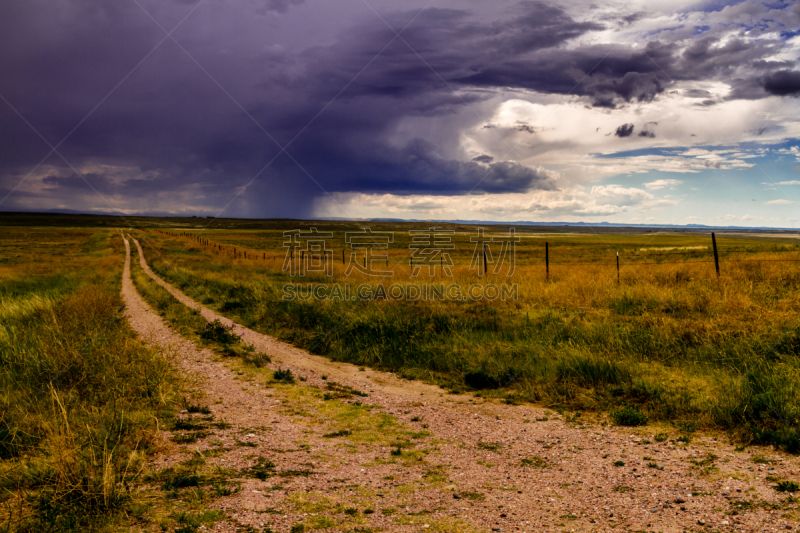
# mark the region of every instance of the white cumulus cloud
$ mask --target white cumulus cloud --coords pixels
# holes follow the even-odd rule
[[[669,187],[674,187],[683,183],[684,182],[680,180],[670,179],[661,179],[646,183],[644,185],[647,189],[652,190],[657,190]]]

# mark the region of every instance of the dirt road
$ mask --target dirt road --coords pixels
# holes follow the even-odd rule
[[[241,488],[198,503],[181,492],[177,499],[188,507],[223,510],[225,517],[206,528],[217,531],[304,531],[561,531],[798,531],[796,504],[774,489],[776,479],[799,479],[798,459],[755,447],[737,453],[731,445],[697,434],[689,445],[677,441],[675,431],[659,443],[652,428],[638,431],[567,419],[539,408],[486,402],[468,395],[450,395],[433,386],[402,380],[392,375],[328,361],[238,325],[247,342],[273,358],[269,369],[249,369],[230,359],[223,360],[176,334],[143,301],[130,280],[130,248],[128,241],[122,292],[131,325],[146,341],[176,354],[177,363],[203,393],[211,415],[183,413],[184,427],[203,426],[203,431],[163,432],[177,442],[154,460],[153,469],[197,467],[215,480],[224,475],[223,486]],[[139,243],[134,240],[145,272],[186,305],[198,310],[209,321],[218,317],[154,275],[146,265]],[[303,379],[291,385],[271,380],[272,371],[280,367]]]

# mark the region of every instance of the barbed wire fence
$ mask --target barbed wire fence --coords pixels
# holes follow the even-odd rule
[[[549,241],[542,241],[540,258],[531,257],[533,249],[530,244],[521,248],[526,260],[520,266],[528,267],[543,266],[547,280],[551,274],[550,267],[597,266],[607,265],[611,268],[616,268],[618,275],[621,270],[641,266],[682,265],[714,264],[718,277],[724,272],[723,266],[735,264],[782,263],[800,263],[800,244],[756,244],[748,246],[717,246],[715,233],[711,233],[712,241],[709,245],[686,244],[657,245],[632,252],[628,249],[630,245],[610,249],[615,255],[597,253],[586,249],[586,244],[553,247]],[[287,250],[274,251],[216,242],[192,231],[184,231],[155,229],[154,231],[168,237],[189,239],[201,246],[208,247],[215,253],[237,259],[260,261],[285,260]],[[468,266],[474,258],[472,248],[456,248],[448,250],[451,259],[465,259],[454,263],[449,266]],[[324,262],[329,257],[338,257],[338,250],[331,248],[322,253],[311,251],[301,252],[300,260],[308,255],[311,260],[317,258]],[[794,254],[794,257],[776,258],[751,258],[755,254]],[[341,265],[346,264],[352,250],[342,243]],[[484,247],[481,277],[488,274],[486,251]],[[660,260],[659,257],[685,257],[685,260]],[[682,247],[686,251],[666,251],[665,249]],[[413,268],[416,264],[409,258],[409,266]],[[388,254],[385,260],[388,268],[389,260]],[[573,253],[578,246],[580,253]],[[621,266],[620,259],[625,262]],[[586,260],[587,256],[593,259]]]

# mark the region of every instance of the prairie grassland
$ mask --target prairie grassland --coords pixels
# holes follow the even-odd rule
[[[0,447],[0,529],[11,531],[72,531],[96,529],[122,524],[142,509],[130,488],[153,444],[151,440],[159,417],[170,407],[177,380],[168,360],[139,342],[125,320],[119,291],[124,252],[121,238],[112,230],[16,227],[0,229]]]
[[[208,246],[195,239],[152,230],[138,232],[151,268],[192,297],[241,323],[333,359],[395,371],[406,377],[427,379],[455,390],[478,388],[485,394],[576,409],[613,410],[628,406],[654,420],[668,421],[688,430],[699,428],[725,429],[746,442],[770,443],[797,453],[800,449],[800,331],[797,320],[800,307],[800,243],[719,237],[722,277],[716,278],[709,235],[692,234],[520,234],[512,277],[504,271],[481,278],[470,266],[474,245],[466,228],[454,236],[452,277],[444,277],[438,267],[434,277],[410,275],[407,226],[395,225],[395,239],[388,249],[390,280],[345,271],[341,254],[346,245],[343,232],[333,234],[333,276],[313,272],[296,279],[284,271],[283,229],[270,231],[215,230],[192,233],[210,241]],[[505,301],[460,299],[410,300],[284,299],[283,285],[301,279],[301,285],[368,284],[442,283],[459,285],[517,283],[517,297]],[[545,280],[544,241],[549,242],[550,276]],[[620,252],[621,278],[617,283],[616,252]]]

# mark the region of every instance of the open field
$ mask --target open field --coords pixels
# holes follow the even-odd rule
[[[273,230],[142,230],[138,232],[151,268],[195,299],[250,327],[333,359],[394,371],[406,377],[424,379],[455,390],[482,388],[484,394],[566,408],[614,411],[628,407],[649,417],[690,428],[717,428],[729,431],[745,442],[771,443],[796,452],[800,449],[798,386],[800,247],[787,238],[784,243],[747,237],[718,235],[721,275],[717,280],[709,234],[660,232],[634,234],[541,233],[541,228],[518,228],[515,268],[509,277],[505,264],[499,274],[480,277],[477,269],[469,270],[477,228],[454,226],[451,277],[443,276],[440,265],[429,278],[426,266],[416,278],[411,275],[408,229],[421,229],[424,224],[370,223],[373,231],[395,232],[387,253],[392,278],[378,278],[346,270],[351,251],[345,242],[345,231],[359,231],[357,223],[281,223]],[[298,278],[281,269],[286,259],[283,231],[312,227],[334,233],[329,242],[332,276],[317,272]],[[518,284],[518,294],[505,300],[437,298],[412,301],[382,298],[377,286],[412,283],[459,285],[462,297],[472,284]],[[332,298],[331,286],[369,284],[373,299]],[[283,285],[301,280],[298,297],[285,302]],[[549,280],[545,275],[544,242],[549,242]],[[307,296],[316,284],[322,299]],[[616,252],[620,253],[620,274],[617,282]],[[491,228],[494,235],[507,235],[506,229]],[[385,261],[376,265],[387,271]]]
[[[518,232],[514,271],[482,276],[470,266],[475,228],[455,227],[452,276],[442,276],[442,259],[433,275],[411,276],[408,227],[390,223],[372,229],[396,232],[388,250],[391,278],[373,278],[341,264],[345,230],[358,231],[356,223],[316,227],[334,232],[331,274],[308,272],[301,282],[283,269],[285,220],[275,229],[225,229],[196,232],[166,225],[129,231],[141,241],[148,264],[175,288],[160,286],[134,261],[126,302],[137,292],[146,303],[123,310],[119,292],[125,248],[117,230],[89,227],[6,227],[0,234],[0,356],[2,360],[2,528],[12,531],[138,530],[195,532],[205,524],[231,533],[266,523],[280,532],[320,529],[350,531],[356,526],[408,532],[426,522],[435,531],[470,531],[490,527],[587,527],[677,530],[707,520],[725,530],[759,531],[777,524],[769,509],[782,511],[788,528],[797,504],[774,487],[795,490],[796,461],[751,444],[768,444],[798,453],[798,250],[792,242],[718,236],[721,276],[717,279],[707,234],[609,234]],[[518,284],[512,297],[475,300],[444,296],[410,301],[381,297],[379,285],[423,283],[457,285]],[[249,327],[246,338],[231,337],[206,325],[215,313]],[[368,285],[369,299],[330,298],[335,284]],[[316,354],[357,365],[335,364],[259,335],[266,332]],[[652,484],[659,488],[659,515],[641,516],[636,509],[652,507]],[[351,507],[352,488],[368,481],[376,488],[359,491],[357,506]],[[306,297],[308,284],[328,286],[319,299]],[[436,387],[395,377],[417,378],[466,395],[448,395]],[[284,299],[286,282],[302,287],[291,302]],[[542,486],[550,497],[550,511],[539,511]],[[550,279],[545,279],[544,242],[549,244]],[[498,512],[497,503],[519,508],[519,515]],[[646,426],[614,431],[609,424]],[[718,441],[723,431],[733,438],[731,445]],[[192,399],[175,408],[189,387]],[[289,367],[299,381],[283,381]],[[513,503],[505,479],[514,479]],[[183,294],[213,310],[201,310]],[[575,498],[560,499],[565,486]],[[617,283],[616,251],[622,265]]]
[[[98,229],[40,228],[17,227],[0,230],[0,415],[0,526],[5,531],[77,531],[125,522],[138,513],[138,503],[128,485],[136,479],[154,445],[153,439],[159,418],[167,415],[174,401],[178,378],[163,353],[145,347],[128,326],[119,292],[123,252],[122,241],[114,231]]]

